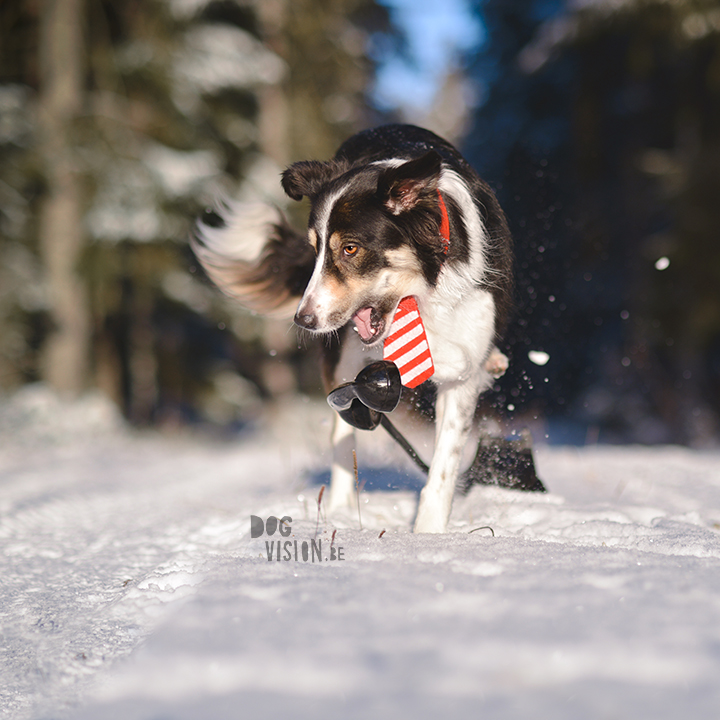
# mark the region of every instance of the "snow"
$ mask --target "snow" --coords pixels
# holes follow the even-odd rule
[[[154,174],[168,197],[173,198],[188,197],[198,192],[213,178],[221,174],[221,163],[215,152],[202,150],[186,152],[173,149],[158,143],[147,143],[144,154],[143,161]]]
[[[229,88],[243,88],[260,84],[278,84],[287,71],[284,61],[246,31],[218,23],[205,23],[191,29],[186,33],[183,49],[177,53],[174,64],[175,82],[181,85],[186,85],[199,93],[210,93]]]
[[[539,366],[543,366],[546,365],[550,358],[549,354],[543,351],[538,351],[532,350],[528,352],[528,357],[530,361]]]
[[[279,410],[254,432],[229,443],[188,435],[138,435],[122,429],[94,398],[88,420],[71,422],[73,407],[62,413],[36,387],[28,401],[0,404],[0,545],[2,549],[0,712],[1,718],[159,719],[291,716],[295,718],[424,718],[463,715],[487,718],[715,718],[720,697],[720,453],[671,447],[536,447],[537,470],[551,492],[540,496],[486,486],[456,499],[448,534],[417,537],[410,532],[420,478],[388,468],[391,450],[380,430],[362,435],[358,450],[361,482],[360,529],[357,509],[331,519],[317,513],[318,481],[327,477],[329,409],[310,401]],[[281,540],[299,544],[320,540],[324,561],[268,560],[266,543]],[[291,536],[250,538],[250,516],[291,516]],[[51,433],[51,416],[64,419]]]

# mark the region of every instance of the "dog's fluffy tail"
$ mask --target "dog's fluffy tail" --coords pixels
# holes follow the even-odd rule
[[[278,209],[265,204],[229,203],[199,223],[191,240],[191,247],[210,279],[226,294],[240,301],[243,306],[259,313],[276,317],[292,317],[312,274],[315,260],[314,252],[303,236],[288,225]]]

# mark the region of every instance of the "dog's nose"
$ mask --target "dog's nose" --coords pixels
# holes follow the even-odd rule
[[[294,316],[294,322],[299,326],[306,329],[311,330],[316,328],[318,323],[317,316],[313,314],[307,314],[299,312]]]

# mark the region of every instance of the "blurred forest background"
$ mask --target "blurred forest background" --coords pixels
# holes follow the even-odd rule
[[[424,125],[454,141],[496,190],[508,215],[517,244],[518,310],[505,346],[512,368],[489,396],[495,412],[512,418],[543,417],[554,441],[717,444],[720,434],[720,6],[718,0],[472,0],[451,3],[460,20],[440,37],[422,29],[443,24],[443,3],[357,0],[0,0],[0,404],[31,383],[42,383],[67,399],[96,388],[114,400],[129,421],[140,426],[242,428],[269,404],[299,394],[321,396],[314,347],[282,322],[263,322],[218,295],[198,270],[187,243],[195,219],[221,196],[267,199],[305,220],[280,194],[279,173],[294,160],[330,157],[340,142],[358,129],[398,119]]]

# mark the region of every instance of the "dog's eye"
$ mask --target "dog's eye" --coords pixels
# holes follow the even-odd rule
[[[343,247],[343,252],[346,257],[351,257],[357,254],[359,247],[355,244],[348,244]]]

